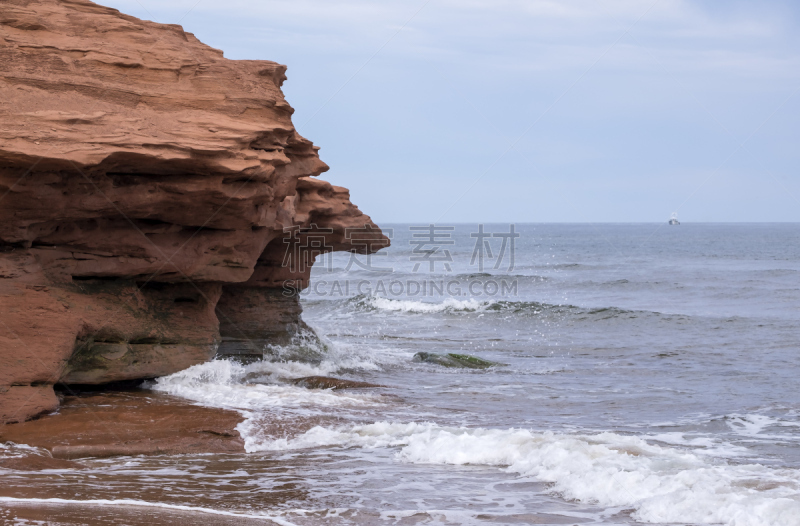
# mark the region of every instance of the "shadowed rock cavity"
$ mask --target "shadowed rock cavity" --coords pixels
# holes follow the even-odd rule
[[[318,158],[317,147],[297,133],[291,121],[292,110],[280,90],[286,67],[269,61],[231,61],[178,26],[143,21],[85,0],[6,0],[0,4],[0,78],[0,289],[0,423],[20,422],[58,407],[54,383],[97,384],[162,376],[208,360],[217,353],[257,356],[269,347],[287,342],[303,328],[296,292],[306,287],[315,255],[334,250],[368,253],[389,245],[379,228],[350,202],[347,190],[313,178],[329,168]]]

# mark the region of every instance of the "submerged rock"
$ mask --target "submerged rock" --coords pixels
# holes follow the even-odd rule
[[[294,385],[311,389],[350,389],[371,388],[386,387],[381,385],[364,382],[341,379],[331,377],[317,376],[311,376],[290,380]]]
[[[431,363],[447,367],[456,368],[484,369],[495,366],[505,365],[503,364],[486,360],[469,355],[452,353],[444,354],[439,354],[423,352],[419,352],[414,355],[413,361],[420,362]]]

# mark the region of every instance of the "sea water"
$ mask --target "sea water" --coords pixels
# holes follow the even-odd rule
[[[325,358],[282,362],[280,349],[265,349],[266,360],[246,365],[220,359],[152,382],[147,388],[210,406],[239,410],[247,454],[233,455],[184,455],[83,460],[87,469],[40,472],[4,472],[0,503],[47,497],[44,503],[81,501],[101,506],[131,505],[193,511],[221,517],[270,519],[282,524],[711,524],[746,526],[800,526],[800,224],[691,224],[676,225],[455,225],[391,225],[393,246],[377,257],[343,254],[317,258],[310,290],[303,293],[304,318],[317,335],[304,335],[296,346],[314,346]],[[383,385],[381,389],[334,391],[303,389],[286,380],[311,375],[329,375]],[[499,364],[485,369],[451,368],[414,359],[418,352],[467,354]],[[5,444],[4,455],[22,454],[24,446]]]

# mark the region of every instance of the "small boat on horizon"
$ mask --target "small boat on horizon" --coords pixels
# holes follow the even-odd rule
[[[677,217],[677,212],[673,212],[668,222],[668,224],[673,225],[680,225],[680,223]]]

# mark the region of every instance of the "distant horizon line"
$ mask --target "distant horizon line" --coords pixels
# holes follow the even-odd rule
[[[498,221],[494,220],[490,221],[454,221],[454,222],[422,220],[412,221],[384,221],[373,219],[373,221],[379,224],[406,224],[423,225],[427,224],[452,225],[500,224],[531,225],[553,224],[592,225],[604,224],[609,225],[613,224],[620,225],[646,224],[651,225],[664,224],[668,224],[668,220],[660,221]],[[792,225],[800,225],[800,221],[689,221],[681,220],[680,224],[671,226],[698,225],[723,224],[732,225],[767,225],[771,224]]]

